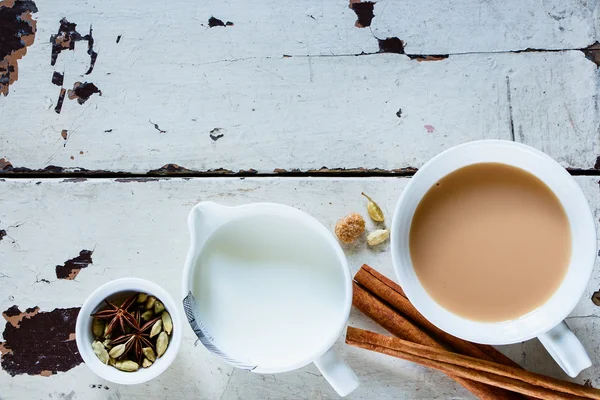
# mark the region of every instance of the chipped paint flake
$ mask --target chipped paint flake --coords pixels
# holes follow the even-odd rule
[[[211,16],[208,21],[208,26],[211,28],[220,26],[225,27],[231,26],[235,25],[232,23],[234,22],[228,21],[224,23],[223,21],[212,16]]]
[[[71,280],[75,279],[81,270],[81,269],[86,268],[93,263],[91,256],[92,256],[93,252],[92,250],[82,250],[77,257],[68,260],[62,265],[56,265],[56,275],[58,279],[64,279]]]
[[[396,37],[391,37],[384,39],[378,39],[379,49],[379,53],[390,53],[405,54],[404,48],[405,44],[403,41]]]
[[[593,44],[582,50],[588,59],[594,63],[599,67],[600,67],[600,41],[599,43],[598,41]]]
[[[13,304],[13,306],[6,310],[2,314],[3,318],[10,324],[15,327],[18,328],[23,318],[29,318],[35,315],[39,312],[39,308],[37,307],[27,309],[25,312],[21,312],[17,306]]]
[[[61,86],[61,88],[64,82],[64,75],[65,74],[54,71],[53,74],[52,78],[52,82],[54,85]]]
[[[212,129],[209,134],[210,138],[214,141],[216,141],[224,136],[223,128],[217,128],[219,127]]]
[[[68,98],[72,100],[77,99],[78,104],[84,104],[92,95],[97,93],[102,97],[102,93],[95,84],[87,82],[82,83],[80,82],[74,82],[73,89],[69,89],[67,93],[68,94]]]
[[[31,308],[22,313],[15,304],[2,314],[8,322],[2,335],[4,342],[0,343],[0,352],[2,356],[0,364],[5,371],[12,376],[23,374],[48,376],[69,370],[83,362],[79,354],[75,341],[70,339],[74,336],[76,319],[80,308],[55,309],[48,312],[41,312],[38,307]]]
[[[76,30],[77,24],[69,22],[66,18],[61,19],[59,28],[57,34],[51,35],[50,39],[50,43],[52,43],[51,58],[51,65],[54,66],[60,53],[65,50],[75,50],[75,43],[79,41],[87,41],[88,45],[87,53],[90,57],[90,64],[88,70],[84,73],[88,75],[92,72],[98,55],[93,48],[94,43],[93,32],[91,25],[87,35],[82,35]]]
[[[415,60],[419,62],[430,61],[439,61],[447,59],[450,55],[444,55],[440,54],[436,55],[417,55],[407,54],[409,58]]]
[[[0,0],[0,94],[7,96],[9,93],[9,86],[18,80],[18,61],[25,56],[27,52],[27,48],[33,44],[35,38],[36,28],[36,22],[32,17],[32,13],[36,13],[38,10],[34,1],[28,0]]]
[[[374,17],[374,6],[376,2],[368,1],[364,2],[360,2],[360,0],[350,0],[349,8],[353,10],[357,17],[355,24],[356,27],[361,28],[369,27]]]

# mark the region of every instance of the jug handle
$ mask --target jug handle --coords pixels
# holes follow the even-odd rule
[[[354,372],[344,363],[334,349],[330,348],[326,353],[313,362],[314,363],[323,376],[338,394],[342,397],[346,396],[356,389],[359,385],[358,379]]]
[[[563,370],[571,377],[576,377],[582,370],[587,368],[592,365],[590,358],[585,349],[579,340],[569,328],[566,323],[563,321],[547,332],[538,336],[538,338],[547,351]]]

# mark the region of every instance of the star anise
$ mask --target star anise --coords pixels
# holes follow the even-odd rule
[[[126,327],[126,323],[130,326],[134,327],[137,323],[134,317],[128,310],[136,300],[137,294],[135,294],[128,298],[119,306],[116,305],[106,300],[105,301],[109,308],[91,315],[94,317],[101,320],[110,320],[106,326],[105,335],[109,336],[116,327],[120,327],[122,332],[125,332]]]
[[[123,354],[125,355],[129,354],[130,350],[133,349],[135,358],[140,366],[144,358],[143,348],[148,347],[155,351],[155,347],[150,338],[150,330],[155,323],[161,319],[160,316],[149,321],[142,325],[140,319],[136,320],[134,325],[132,325],[133,330],[129,333],[125,333],[111,341],[111,345],[115,346],[120,344],[127,343]]]

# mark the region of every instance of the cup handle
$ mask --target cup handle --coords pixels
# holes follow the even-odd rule
[[[561,323],[545,333],[541,334],[538,338],[542,344],[557,363],[570,377],[576,377],[582,370],[592,366],[591,360],[585,349],[579,340],[563,320]]]
[[[338,394],[342,397],[346,396],[356,389],[359,385],[358,379],[354,372],[342,361],[336,351],[330,348],[326,353],[313,362],[314,363],[323,376]]]

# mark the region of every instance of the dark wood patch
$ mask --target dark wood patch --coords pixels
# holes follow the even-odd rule
[[[214,129],[210,131],[209,135],[212,140],[215,141],[216,141],[224,136],[224,133],[222,133],[223,129],[221,128],[214,128]]]
[[[67,260],[63,265],[56,265],[56,275],[58,279],[62,279],[73,280],[80,273],[81,269],[86,268],[91,264],[93,264],[92,257],[93,251],[89,250],[82,250],[78,256],[72,259]]]
[[[595,292],[594,292],[591,298],[592,302],[597,306],[600,306],[600,290]]]
[[[68,93],[68,98],[72,100],[77,99],[78,104],[84,104],[92,95],[98,93],[101,97],[102,93],[95,84],[87,82],[82,83],[80,82],[74,82],[73,89],[69,89],[67,95]]]
[[[77,177],[79,178],[67,178],[62,180],[62,182],[75,183],[83,182],[87,181],[87,178]]]
[[[161,167],[161,168],[149,171],[148,174],[153,175],[163,175],[173,173],[188,173],[192,172],[192,171],[184,167],[180,166],[176,164],[167,164]]]
[[[354,11],[357,17],[355,24],[356,27],[361,28],[369,27],[374,17],[374,6],[376,2],[371,1],[361,2],[358,0],[350,0],[349,7],[351,9]]]
[[[0,352],[2,356],[0,364],[5,371],[12,376],[23,374],[49,376],[58,372],[65,372],[82,363],[74,338],[76,318],[81,308],[56,309],[49,312],[40,312],[38,307],[30,308],[22,313],[16,305],[3,312],[3,316],[8,322],[3,333],[4,342],[0,342]]]
[[[208,21],[208,26],[211,28],[220,26],[224,27],[229,26],[234,26],[234,23],[230,21],[228,21],[224,23],[223,21],[212,16],[211,16]]]
[[[64,82],[64,74],[54,71],[53,74],[52,78],[52,82],[54,85],[61,86],[61,88]]]
[[[54,110],[56,113],[60,114],[63,104],[66,93],[66,89],[65,88],[61,88],[57,102],[57,103]]]
[[[127,183],[138,182],[153,182],[161,180],[158,178],[153,178],[149,177],[147,178],[117,178],[116,177],[115,182]],[[165,179],[169,179],[167,178],[162,178]]]
[[[117,45],[120,41],[122,37],[122,35],[118,35],[116,39],[116,40]]]
[[[32,17],[32,13],[36,13],[38,10],[34,1],[28,0],[0,0],[0,94],[7,96],[9,92],[9,86],[18,79],[18,60],[25,56],[27,51],[27,47],[31,46],[34,42],[36,30],[36,22]]]
[[[65,50],[75,50],[75,43],[81,41],[87,41],[88,47],[87,53],[90,57],[90,64],[88,70],[84,73],[87,75],[91,73],[95,65],[98,54],[93,50],[94,41],[92,28],[90,25],[89,33],[85,35],[82,35],[76,30],[77,24],[69,22],[66,18],[61,19],[59,28],[57,34],[51,35],[50,39],[50,43],[52,43],[51,60],[51,65],[54,66],[60,53]]]
[[[600,66],[600,41],[599,43],[598,41],[593,44],[582,50],[587,58],[598,66]]]
[[[4,158],[0,158],[0,171],[7,170],[8,170],[12,168],[12,164],[7,160]]]
[[[378,39],[379,49],[379,53],[390,53],[405,54],[404,49],[405,43],[397,37],[391,37],[384,39]],[[361,2],[356,4],[362,4]]]
[[[450,55],[412,55],[408,54],[409,58],[420,62],[427,61],[439,61],[447,59]]]
[[[2,229],[1,231],[0,229],[0,242],[6,235],[7,237],[7,233],[6,230]]]

